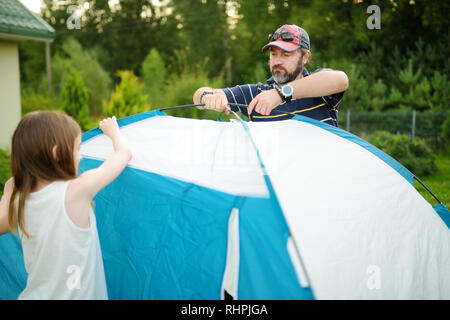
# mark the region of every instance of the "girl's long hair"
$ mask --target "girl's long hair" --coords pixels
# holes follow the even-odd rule
[[[25,236],[30,237],[25,230],[24,212],[25,202],[30,193],[36,186],[38,179],[51,182],[59,180],[68,180],[76,177],[76,170],[74,162],[73,152],[75,139],[81,134],[81,129],[74,119],[59,111],[37,111],[25,115],[19,123],[12,137],[11,162],[11,170],[14,181],[14,188],[10,199],[8,213],[8,222],[10,230],[15,234],[17,225]],[[15,201],[17,196],[19,200],[17,211]],[[53,150],[56,145],[55,156]]]

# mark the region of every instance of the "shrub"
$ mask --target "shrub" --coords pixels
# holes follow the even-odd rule
[[[165,106],[165,100],[164,91],[166,84],[167,77],[167,73],[164,62],[156,49],[153,48],[146,57],[143,62],[141,71],[142,77],[144,84],[144,91],[148,96],[149,101],[151,106],[154,106],[160,108]]]
[[[117,119],[121,118],[142,112],[148,111],[149,107],[147,105],[147,96],[142,93],[143,86],[139,79],[132,71],[124,70],[117,73],[120,78],[120,83],[115,88],[111,95],[110,101],[103,104],[103,112],[106,117],[116,116]]]
[[[447,116],[447,117],[443,124],[442,125],[442,130],[440,134],[441,139],[442,138],[444,146],[444,150],[446,150],[448,154],[450,147],[450,116]]]
[[[394,134],[384,131],[377,131],[365,139],[369,142],[374,145],[395,159],[417,176],[421,176],[434,174],[438,171],[435,162],[435,156],[432,151],[427,145],[423,139],[417,138],[412,139],[404,134]]]
[[[77,71],[68,65],[67,70],[68,74],[63,87],[61,94],[62,104],[62,108],[66,113],[75,118],[78,123],[83,130],[85,127],[90,120],[90,115],[88,104],[88,94],[85,87],[83,80]]]
[[[363,136],[371,134],[377,131],[386,131],[392,133],[406,134],[411,136],[412,132],[412,112],[405,110],[386,110],[381,112],[375,111],[362,111],[364,110],[353,111],[352,109],[350,123],[350,131],[359,136]],[[415,131],[415,136],[424,139],[430,147],[436,150],[443,149],[442,140],[439,136],[443,129],[443,122],[448,116],[445,111],[440,111],[428,110],[423,112],[416,112]],[[347,112],[339,112],[339,127],[347,129]]]
[[[61,104],[56,96],[46,91],[36,91],[32,89],[22,89],[21,92],[21,103],[22,115],[25,115],[27,113],[39,110],[52,110],[61,109]]]
[[[62,50],[56,53],[52,60],[52,67],[53,89],[56,94],[60,94],[62,87],[60,87],[65,81],[67,76],[66,69],[67,64],[75,68],[82,78],[88,95],[88,103],[90,110],[96,113],[101,112],[102,101],[109,98],[111,87],[111,79],[109,74],[103,68],[98,61],[98,52],[94,50],[85,50],[78,41],[72,37],[68,37],[62,44]]]
[[[188,105],[193,103],[193,94],[199,87],[208,86],[215,88],[219,88],[223,87],[223,82],[221,78],[209,79],[205,73],[199,70],[198,72],[190,71],[186,71],[176,76],[172,76],[169,81],[166,92],[166,99],[168,106]],[[210,110],[200,110],[194,107],[193,108],[177,109],[170,111],[170,115],[189,118],[200,119],[210,119],[214,120],[219,117],[220,113]]]
[[[165,92],[167,106],[189,105],[193,103],[193,95],[198,88],[206,86],[214,88],[220,88],[224,87],[224,82],[222,74],[220,74],[214,78],[209,78],[206,69],[207,59],[200,63],[194,64],[189,64],[183,51],[175,53],[177,54],[173,57],[176,59],[177,70],[170,75]],[[200,110],[196,108],[185,108],[183,109],[176,109],[169,112],[169,114],[174,116],[198,119],[209,119],[216,120],[220,114],[215,111],[209,110]]]

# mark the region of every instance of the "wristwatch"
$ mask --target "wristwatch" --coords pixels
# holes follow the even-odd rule
[[[292,100],[293,92],[294,91],[292,86],[290,85],[285,85],[280,88],[278,88],[278,91],[282,100],[286,102],[290,102]]]

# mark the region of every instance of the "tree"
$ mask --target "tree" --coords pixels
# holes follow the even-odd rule
[[[62,103],[62,107],[64,111],[75,119],[83,130],[90,120],[89,115],[88,96],[83,80],[78,72],[69,65],[67,63],[66,67],[67,77],[65,81],[63,86],[61,95]]]
[[[173,8],[173,15],[177,20],[177,31],[181,48],[187,56],[187,60],[193,65],[207,61],[205,66],[208,76],[215,77],[224,70],[230,55],[229,29],[227,19],[227,1],[215,1],[193,0],[189,1],[181,0],[171,0],[171,4]],[[173,69],[171,73],[179,73],[179,69]]]
[[[176,57],[177,61],[175,62],[181,70],[178,74],[172,74],[169,78],[166,90],[166,101],[168,106],[174,106],[192,104],[192,97],[196,89],[205,86],[210,86],[214,88],[221,88],[225,86],[221,72],[217,77],[209,78],[205,67],[207,60],[193,65],[188,62],[185,52],[177,52]],[[184,109],[176,109],[170,112],[171,115],[190,118],[213,119],[217,119],[218,115],[217,112],[209,110],[200,110],[196,108],[188,108]]]
[[[100,112],[103,100],[107,100],[109,96],[111,87],[111,80],[110,76],[103,68],[100,64],[95,50],[85,50],[77,40],[72,37],[68,37],[63,42],[61,50],[55,54],[52,65],[53,81],[53,86],[57,94],[61,91],[59,87],[66,77],[64,65],[70,64],[72,68],[76,69],[77,71],[83,79],[88,93],[88,104],[91,110],[97,113]]]
[[[164,94],[167,78],[167,73],[166,69],[165,64],[158,52],[157,49],[153,48],[146,57],[143,62],[141,71],[143,83],[145,84],[144,91],[147,95],[148,94],[150,105],[153,106],[161,107],[165,105],[165,99]]]
[[[168,5],[150,0],[120,0],[113,4],[107,0],[43,0],[41,15],[56,31],[56,39],[52,46],[54,52],[59,52],[65,39],[69,36],[73,36],[81,43],[84,48],[95,49],[98,53],[98,62],[111,74],[116,74],[116,70],[132,70],[138,75],[140,71],[141,64],[149,50],[153,47],[157,48],[163,59],[167,59],[179,42],[179,37],[174,16],[167,13]],[[80,29],[68,29],[66,24],[70,14],[66,12],[69,5],[78,6],[82,12]]]

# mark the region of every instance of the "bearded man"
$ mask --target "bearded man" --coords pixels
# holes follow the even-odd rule
[[[193,97],[194,104],[204,104],[204,108],[221,112],[230,110],[242,112],[254,121],[269,121],[290,119],[295,114],[306,116],[337,127],[339,103],[348,87],[348,76],[342,71],[327,69],[318,69],[310,74],[304,66],[311,56],[309,36],[303,28],[295,25],[283,25],[274,33],[269,35],[269,42],[262,48],[263,52],[270,48],[269,63],[272,77],[267,80],[267,84],[246,84],[228,88],[216,89],[208,87],[204,87],[197,89]],[[229,105],[229,103],[242,104],[248,105],[248,108]]]

